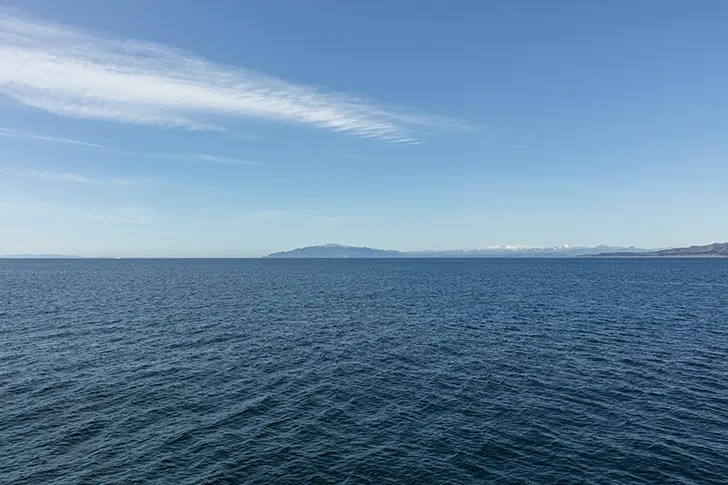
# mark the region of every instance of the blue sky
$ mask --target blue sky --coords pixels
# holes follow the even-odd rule
[[[292,247],[333,242],[398,249],[474,248],[500,244],[678,246],[728,240],[728,66],[726,62],[728,1],[587,1],[379,1],[357,2],[279,0],[197,2],[122,0],[25,0],[0,3],[0,254],[53,252],[95,256],[255,256]]]

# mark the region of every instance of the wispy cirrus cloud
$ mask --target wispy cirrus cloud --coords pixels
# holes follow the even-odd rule
[[[18,138],[35,140],[67,144],[75,145],[90,148],[105,148],[101,145],[95,144],[68,138],[44,135],[16,130],[0,127],[0,136],[11,138]]]
[[[425,127],[462,128],[464,124],[448,118],[406,112],[346,94],[327,92],[313,87],[291,83],[253,71],[222,65],[167,46],[87,33],[70,27],[0,12],[0,92],[21,103],[63,116],[151,125],[167,125],[199,130],[225,129],[225,124],[240,118],[265,120],[305,125],[362,137],[402,143],[419,143],[417,131]]]
[[[373,220],[374,218],[372,216],[364,215],[340,215],[336,216],[324,215],[316,215],[314,217],[316,221],[324,223],[359,223]]]
[[[206,154],[194,154],[194,158],[204,161],[216,163],[228,164],[243,165],[255,165],[259,163],[242,159],[228,157],[218,156]]]
[[[112,179],[110,182],[117,185],[132,187],[140,187],[145,185],[144,181],[129,179]]]
[[[149,218],[142,216],[133,216],[113,214],[92,214],[88,215],[88,219],[99,221],[110,222],[114,222],[136,224],[144,224],[150,222]]]
[[[104,179],[97,179],[69,172],[60,172],[36,170],[10,170],[0,169],[0,173],[16,177],[28,178],[56,182],[67,182],[87,184],[110,185],[116,185],[128,187],[143,187],[156,180],[154,179],[148,179],[144,180],[138,179],[120,179],[116,178]]]
[[[253,165],[260,165],[263,163],[240,158],[200,153],[183,154],[165,153],[136,153],[135,156],[150,158],[161,160],[188,161],[197,161],[233,165],[244,165],[248,166]]]
[[[95,180],[77,174],[66,172],[52,172],[33,170],[26,171],[28,172],[14,173],[12,175],[16,175],[45,180],[83,183],[87,184],[96,183]]]

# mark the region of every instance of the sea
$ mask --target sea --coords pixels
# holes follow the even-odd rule
[[[0,484],[160,484],[728,484],[728,259],[644,259],[96,260],[0,260]]]

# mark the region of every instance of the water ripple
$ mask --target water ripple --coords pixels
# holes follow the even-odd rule
[[[147,484],[319,484],[482,483],[719,484],[728,473],[728,261],[637,260],[343,261],[0,261],[0,484],[142,483]]]

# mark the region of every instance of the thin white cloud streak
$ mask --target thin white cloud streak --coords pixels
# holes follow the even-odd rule
[[[194,157],[201,160],[209,162],[226,164],[247,165],[254,165],[258,163],[254,162],[235,158],[228,157],[218,156],[206,154],[195,154]]]
[[[147,185],[149,181],[138,180],[134,179],[110,179],[106,180],[96,179],[74,173],[66,172],[55,172],[36,170],[19,171],[9,170],[0,170],[0,173],[11,176],[57,182],[71,182],[87,184],[108,185],[115,185],[127,187],[142,187]]]
[[[140,187],[145,185],[144,183],[138,180],[126,179],[113,179],[112,178],[111,183],[118,185],[132,187]]]
[[[2,171],[2,173],[13,176],[60,182],[72,182],[88,184],[97,183],[92,179],[77,174],[66,172],[53,172],[33,170],[22,172]]]
[[[150,158],[161,160],[197,161],[233,165],[243,165],[247,166],[254,165],[261,165],[262,162],[247,160],[238,158],[199,153],[185,154],[143,153],[136,153],[135,156]]]
[[[68,27],[0,12],[0,92],[23,104],[64,116],[140,124],[173,126],[199,130],[224,130],[223,124],[239,118],[257,119],[306,125],[337,132],[400,143],[418,143],[417,127],[464,128],[462,123],[443,117],[404,113],[346,94],[330,93],[308,86],[294,84],[249,70],[221,65],[170,47],[133,40],[117,39],[84,32]]]
[[[357,223],[369,221],[375,219],[371,216],[365,215],[357,215],[349,216],[345,215],[341,216],[336,216],[318,215],[313,217],[316,221],[324,223]]]
[[[102,215],[94,214],[88,216],[89,219],[99,221],[110,222],[114,222],[136,224],[145,224],[150,222],[149,218],[143,217],[127,217],[116,215]]]
[[[0,127],[0,136],[11,138],[18,138],[35,140],[59,143],[75,145],[90,148],[105,148],[101,145],[95,144],[67,138],[43,135],[16,130]]]
[[[44,179],[53,180],[74,182],[83,183],[95,183],[95,181],[86,177],[72,173],[64,172],[55,173],[47,172],[31,171],[31,176]]]
[[[274,219],[300,216],[304,214],[304,212],[298,210],[280,209],[265,209],[261,210],[251,211],[244,214],[245,217],[256,219],[261,219],[265,220],[270,219]]]

